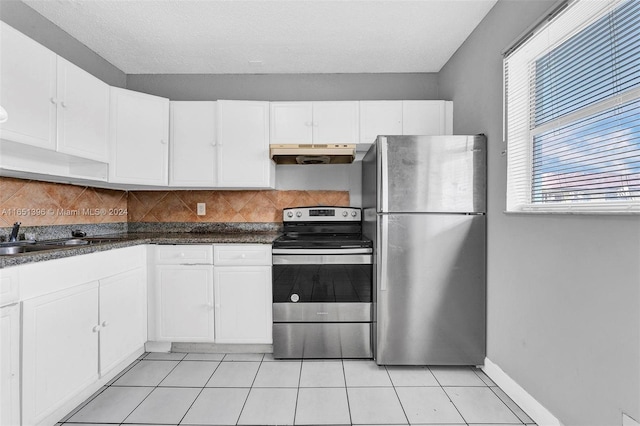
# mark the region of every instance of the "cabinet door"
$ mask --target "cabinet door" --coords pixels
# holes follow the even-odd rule
[[[63,403],[76,395],[98,379],[98,282],[93,282],[29,300],[23,302],[23,396],[22,401],[23,413],[22,420],[24,425],[33,425],[38,423]]]
[[[108,162],[109,101],[109,86],[95,77],[62,58],[58,56],[57,64],[58,98],[57,133],[57,148],[59,152],[103,162]]]
[[[115,276],[100,280],[99,304],[100,338],[100,373],[102,377],[110,370],[138,350],[143,347],[147,337],[146,288],[146,275],[142,269],[135,269]]]
[[[452,126],[450,125],[452,118],[450,113],[452,106],[452,102],[438,101],[403,101],[403,135],[437,135],[452,134]]]
[[[213,287],[213,266],[178,266],[161,265],[156,267],[156,324],[157,340],[162,341],[183,342],[211,342],[214,338]]]
[[[20,369],[19,361],[20,359],[20,350],[19,339],[20,335],[19,312],[19,305],[15,304],[7,307],[0,308],[0,418],[0,425],[20,425],[20,401],[19,397]]]
[[[272,102],[270,105],[270,144],[312,144],[312,117],[313,111],[311,102]]]
[[[271,266],[221,267],[215,266],[214,271],[216,326],[216,343],[272,343],[272,307]]]
[[[0,137],[4,139],[54,150],[56,146],[56,54],[4,23],[0,21],[0,40],[2,40],[0,68],[0,103],[8,114],[8,120],[0,125]]]
[[[371,144],[374,142],[378,135],[402,135],[402,101],[360,101],[360,143]]]
[[[169,182],[170,186],[209,187],[215,186],[216,182],[216,102],[171,102],[171,110],[170,169]]]
[[[109,182],[121,183],[168,186],[168,144],[169,100],[164,98],[112,87],[111,92],[111,121]]]
[[[269,159],[269,103],[252,101],[218,101],[218,187],[229,188],[239,187],[244,188],[273,188],[275,184],[275,164]]]
[[[359,142],[359,101],[341,101],[337,102],[313,102],[313,144],[338,144],[343,143],[355,144]]]

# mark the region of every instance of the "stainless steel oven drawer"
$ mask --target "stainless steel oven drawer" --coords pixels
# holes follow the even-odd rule
[[[273,322],[372,322],[372,303],[273,303]]]
[[[372,358],[371,335],[371,323],[273,323],[273,358],[319,358],[323,359],[332,358]]]

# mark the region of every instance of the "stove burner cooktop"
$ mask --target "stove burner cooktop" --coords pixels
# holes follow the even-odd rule
[[[372,248],[372,241],[362,236],[361,215],[361,209],[348,207],[323,207],[303,207],[284,209],[283,213],[284,225],[284,235],[276,239],[273,244],[273,248],[292,248],[309,249],[316,248],[320,249],[329,248]]]

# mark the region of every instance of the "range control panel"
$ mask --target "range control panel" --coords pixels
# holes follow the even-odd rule
[[[287,208],[283,210],[283,222],[311,222],[315,221],[330,222],[339,222],[350,221],[361,222],[361,208],[345,207],[332,207],[320,206],[318,207],[307,207]]]

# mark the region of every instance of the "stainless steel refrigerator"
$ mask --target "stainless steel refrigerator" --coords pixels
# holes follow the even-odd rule
[[[375,361],[381,365],[475,365],[484,364],[486,329],[486,138],[482,135],[472,136],[379,136],[363,159],[363,182],[364,234],[374,241],[374,309],[373,340]]]

